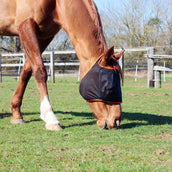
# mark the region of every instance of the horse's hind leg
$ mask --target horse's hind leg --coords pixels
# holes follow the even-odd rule
[[[22,23],[19,28],[19,33],[22,45],[25,50],[26,55],[30,62],[32,71],[34,76],[37,83],[40,94],[41,100],[41,104],[40,108],[41,112],[41,119],[43,119],[46,123],[46,128],[49,130],[57,130],[61,129],[60,124],[53,112],[52,108],[49,101],[47,87],[46,83],[47,79],[47,74],[42,60],[41,53],[41,46],[42,48],[41,41],[38,37],[39,31],[38,27],[34,21],[33,19],[29,18]]]
[[[24,123],[23,117],[22,117],[20,109],[22,102],[23,95],[28,82],[32,74],[31,65],[30,67],[30,63],[27,58],[26,61],[22,70],[18,84],[15,92],[11,101],[11,106],[12,116],[11,123],[15,124],[20,123]]]

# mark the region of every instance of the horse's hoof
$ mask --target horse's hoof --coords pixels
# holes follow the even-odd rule
[[[107,127],[107,122],[103,120],[97,120],[97,124],[100,129],[106,129]]]
[[[50,124],[52,125],[48,125],[47,124],[46,129],[52,131],[58,131],[63,129],[61,128],[60,124]]]
[[[15,119],[10,121],[12,122],[10,123],[15,124],[22,124],[27,123],[22,119]]]
[[[108,121],[107,126],[108,129],[118,129],[120,125],[120,121],[117,119],[115,119],[113,123],[113,121]]]

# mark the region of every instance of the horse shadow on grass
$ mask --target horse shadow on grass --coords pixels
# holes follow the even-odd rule
[[[168,116],[157,115],[151,114],[135,113],[133,113],[123,112],[123,118],[121,119],[126,120],[130,121],[129,122],[125,124],[124,122],[124,124],[122,123],[120,127],[122,129],[128,129],[137,127],[141,126],[154,125],[163,125],[167,124],[171,125],[172,123],[172,117]]]
[[[141,126],[152,125],[163,125],[167,124],[171,125],[172,123],[172,117],[168,116],[161,116],[150,114],[137,113],[133,113],[123,112],[121,127],[120,125],[119,129],[128,129],[137,127]],[[55,116],[56,114],[57,118],[59,113],[64,115],[64,118],[60,121],[64,121],[61,123],[65,123],[65,120],[73,120],[73,117],[84,117],[85,119],[89,119],[92,121],[88,122],[77,122],[76,124],[72,124],[67,126],[62,126],[63,128],[67,128],[79,126],[94,125],[96,124],[96,120],[92,113],[84,112],[75,112],[71,111],[67,112],[63,111],[55,111]],[[11,113],[7,113],[3,112],[2,114],[0,111],[0,120],[3,118],[12,116]],[[36,122],[42,120],[40,118],[37,118],[33,119],[29,120],[31,121],[26,121],[26,123]],[[38,112],[33,112],[31,113],[23,113],[23,117],[29,115],[35,115],[40,113]],[[123,120],[127,120],[127,123],[123,123]]]
[[[12,113],[0,112],[0,120],[4,118],[12,117]],[[33,115],[39,114],[41,112],[33,112],[29,113],[22,113],[23,118],[24,116]],[[35,119],[32,119],[28,121],[24,121],[27,123],[35,122],[40,121],[42,120],[39,118]]]
[[[172,117],[168,116],[161,116],[150,114],[137,113],[133,113],[123,112],[122,117],[122,122],[119,128],[120,129],[128,129],[137,127],[141,126],[150,125],[159,125],[172,124]],[[88,119],[92,119],[92,121],[87,123],[74,124],[70,126],[65,127],[65,128],[77,126],[90,125],[94,125],[96,124],[96,120],[92,113],[69,112],[57,111],[54,113],[59,114],[57,113],[65,114],[63,115],[69,114],[73,116],[77,117],[81,116]],[[125,120],[130,121],[125,124],[123,124],[123,120]],[[66,119],[70,119],[68,118],[64,118],[64,120]],[[71,120],[73,119],[71,118],[70,118]]]
[[[68,128],[80,126],[89,126],[94,125],[96,124],[96,120],[93,115],[92,113],[82,112],[78,112],[68,111],[70,112],[66,111],[68,112],[60,111],[55,111],[56,117],[57,115],[57,118],[59,113],[64,115],[64,118],[60,121],[64,124],[65,124],[65,120],[73,120],[73,118],[79,117],[83,117],[85,119],[92,120],[88,122],[79,122],[68,125],[63,126],[62,124],[62,128]]]

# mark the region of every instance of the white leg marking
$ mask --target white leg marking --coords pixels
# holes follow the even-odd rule
[[[40,118],[45,121],[46,125],[47,127],[47,125],[58,124],[60,125],[60,123],[57,119],[53,111],[48,98],[46,95],[41,103],[40,110],[41,113]]]

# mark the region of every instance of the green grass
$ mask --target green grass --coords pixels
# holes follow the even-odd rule
[[[170,80],[166,83],[162,83],[162,89],[150,89],[146,88],[146,79],[140,79],[135,83],[133,78],[129,79],[125,78],[125,86],[122,88],[123,92],[123,120],[119,130],[100,130],[96,125],[96,119],[94,118],[90,109],[80,95],[78,90],[79,84],[76,78],[56,78],[56,84],[48,82],[49,94],[54,111],[61,123],[64,130],[57,132],[46,131],[44,122],[39,117],[39,108],[40,103],[39,96],[35,82],[32,79],[28,86],[24,97],[22,109],[23,115],[27,123],[23,125],[14,125],[10,124],[11,115],[10,110],[10,101],[16,86],[17,82],[7,78],[0,85],[0,163],[0,171],[67,171],[93,171],[97,172],[112,171],[124,172],[126,171],[151,172],[161,172],[172,171],[172,81]]]

